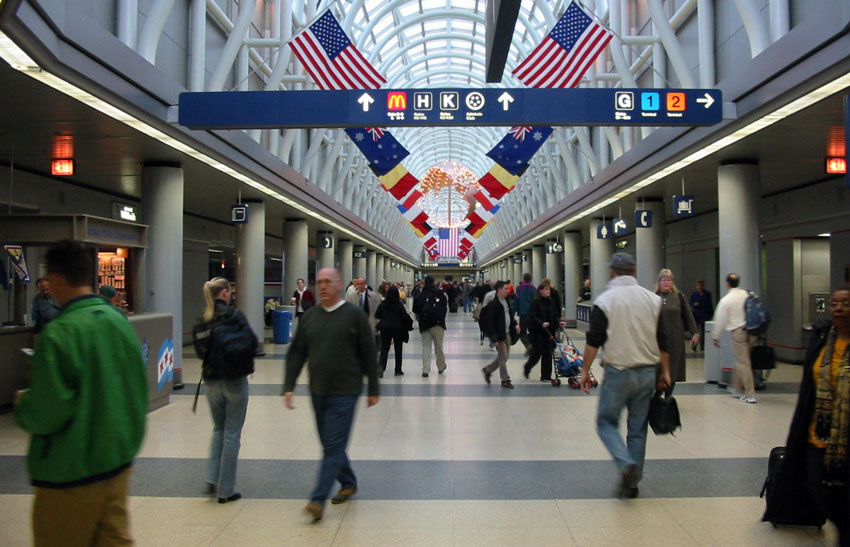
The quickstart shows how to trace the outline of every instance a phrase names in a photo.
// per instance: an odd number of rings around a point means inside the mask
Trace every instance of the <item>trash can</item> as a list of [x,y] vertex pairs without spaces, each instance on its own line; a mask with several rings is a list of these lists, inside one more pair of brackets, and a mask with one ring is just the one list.
[[292,313],[289,311],[281,311],[275,310],[272,315],[273,338],[274,344],[285,344],[290,342],[291,334]]

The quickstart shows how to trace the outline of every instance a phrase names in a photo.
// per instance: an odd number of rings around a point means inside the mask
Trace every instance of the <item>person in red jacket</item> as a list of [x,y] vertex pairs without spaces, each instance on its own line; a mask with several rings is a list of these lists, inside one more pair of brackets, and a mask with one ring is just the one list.
[[293,293],[292,298],[296,307],[295,318],[300,318],[305,311],[316,304],[314,293],[306,286],[304,279],[300,278],[297,281],[297,288]]

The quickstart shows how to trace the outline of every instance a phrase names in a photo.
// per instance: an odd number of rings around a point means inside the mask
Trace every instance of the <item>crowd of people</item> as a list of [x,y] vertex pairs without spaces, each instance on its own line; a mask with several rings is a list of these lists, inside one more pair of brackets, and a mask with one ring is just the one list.
[[[48,277],[39,281],[38,309],[41,331],[33,357],[31,388],[15,393],[15,418],[32,436],[27,467],[36,490],[32,521],[36,544],[129,543],[126,503],[130,473],[144,434],[147,406],[147,386],[138,338],[124,314],[91,284],[95,272],[84,247],[63,241],[46,253]],[[316,296],[300,279],[294,295],[300,321],[286,359],[282,394],[286,408],[294,409],[296,381],[305,366],[309,372],[309,393],[324,457],[305,511],[315,522],[323,518],[325,503],[342,504],[358,492],[358,481],[345,450],[366,376],[369,408],[377,403],[391,345],[395,351],[395,376],[404,375],[402,350],[416,319],[422,339],[422,377],[430,376],[432,345],[439,375],[449,369],[442,345],[447,315],[460,307],[472,314],[497,356],[480,370],[487,385],[497,370],[502,388],[514,388],[507,366],[511,346],[522,341],[528,355],[522,371],[527,380],[539,361],[541,381],[551,380],[553,339],[563,325],[561,298],[548,279],[534,286],[528,273],[516,288],[506,280],[438,285],[431,276],[412,287],[383,282],[375,292],[363,278],[354,279],[346,292],[338,270],[324,269],[316,274]],[[660,271],[654,292],[637,285],[633,255],[618,251],[609,262],[611,282],[593,299],[580,382],[585,393],[594,385],[590,370],[598,355],[605,373],[599,393],[596,431],[619,469],[618,497],[637,498],[644,467],[650,400],[656,391],[671,392],[676,382],[685,381],[685,332],[694,351],[704,338],[704,322],[712,317],[713,300],[700,281],[688,300],[676,286],[671,270]],[[765,520],[798,511],[803,499],[809,512],[837,523],[842,546],[848,543],[848,437],[850,433],[850,287],[840,287],[831,293],[828,321],[815,325],[787,447],[786,463],[777,476],[774,503]],[[193,332],[213,424],[205,489],[221,503],[237,502],[236,467],[249,399],[248,377],[253,371],[257,339],[243,314],[233,305],[230,281],[215,277],[203,285],[206,307]],[[747,331],[743,304],[747,296],[734,272],[726,277],[727,293],[717,306],[713,342],[719,344],[719,333],[730,330],[736,355],[735,397],[755,404],[749,359],[752,337]],[[618,421],[626,410],[626,436],[621,434]],[[334,483],[341,487],[331,498]]]

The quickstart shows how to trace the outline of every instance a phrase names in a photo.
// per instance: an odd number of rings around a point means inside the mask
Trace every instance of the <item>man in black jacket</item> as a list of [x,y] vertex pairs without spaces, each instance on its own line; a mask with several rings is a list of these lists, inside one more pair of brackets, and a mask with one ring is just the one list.
[[496,359],[481,369],[487,384],[491,383],[490,377],[498,367],[499,370],[502,388],[512,389],[514,388],[507,370],[507,362],[511,340],[510,334],[512,330],[519,334],[519,328],[511,312],[507,297],[508,290],[504,281],[497,281],[495,285],[496,296],[482,312],[480,321],[485,321],[485,331],[494,345],[497,352]]
[[448,300],[445,293],[434,286],[434,277],[427,276],[424,280],[424,287],[422,292],[415,300],[413,304],[413,312],[417,315],[422,341],[422,377],[428,378],[431,367],[431,345],[433,340],[437,363],[438,373],[442,374],[446,369],[447,365],[443,349],[443,339],[446,328],[445,319],[448,307]]

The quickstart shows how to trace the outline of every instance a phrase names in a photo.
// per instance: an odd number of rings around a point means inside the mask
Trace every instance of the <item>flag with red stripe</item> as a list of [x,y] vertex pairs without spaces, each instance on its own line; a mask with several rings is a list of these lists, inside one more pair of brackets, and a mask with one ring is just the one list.
[[323,89],[375,89],[380,87],[387,81],[365,58],[351,42],[330,10],[326,10],[319,18],[291,40],[290,45],[296,56],[319,87]]
[[457,256],[460,240],[460,228],[438,228],[438,237],[439,241],[438,246],[438,251],[441,256],[447,256],[452,257]]
[[496,163],[489,172],[479,179],[478,184],[487,191],[490,197],[499,200],[506,194],[511,191],[520,177],[512,174]]
[[[408,172],[408,170],[400,163],[384,175],[378,177],[383,188],[389,192],[399,201],[403,198],[420,182],[417,178]],[[407,209],[410,207],[404,207]]]
[[528,87],[541,88],[559,88],[576,87],[587,70],[610,41],[613,34],[594,21],[576,2],[572,2],[552,30],[530,55],[514,69],[513,74]]

